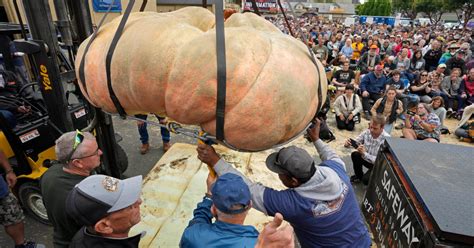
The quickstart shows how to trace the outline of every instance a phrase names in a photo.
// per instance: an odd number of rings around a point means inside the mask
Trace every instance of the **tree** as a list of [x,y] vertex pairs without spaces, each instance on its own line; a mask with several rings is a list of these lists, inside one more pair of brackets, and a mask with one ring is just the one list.
[[413,20],[416,19],[418,12],[415,7],[415,0],[392,0],[392,6],[394,11],[402,13],[402,16],[407,17]]
[[423,13],[424,15],[430,19],[431,24],[437,26],[437,25],[440,21],[443,14],[447,12],[447,4],[448,4],[446,0],[416,0],[415,3],[415,9],[419,12]]
[[390,0],[369,0],[363,4],[358,5],[356,8],[356,12],[358,15],[377,16],[385,16],[390,15],[391,11],[391,9]]
[[466,30],[467,24],[468,23],[470,19],[474,18],[474,1],[472,0],[446,0],[446,3],[447,11],[451,11],[455,12],[459,20],[463,20],[463,29]]

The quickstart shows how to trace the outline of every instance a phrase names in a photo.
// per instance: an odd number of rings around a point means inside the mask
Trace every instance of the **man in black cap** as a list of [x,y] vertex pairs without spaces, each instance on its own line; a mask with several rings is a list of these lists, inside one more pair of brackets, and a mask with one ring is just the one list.
[[296,235],[302,247],[370,247],[371,242],[367,229],[361,216],[356,197],[348,176],[346,175],[344,163],[330,147],[319,139],[320,120],[316,120],[314,127],[308,130],[309,137],[314,144],[323,162],[317,166],[313,159],[305,150],[292,146],[284,148],[277,152],[271,154],[266,161],[267,167],[278,175],[283,184],[290,189],[278,191],[250,181],[228,163],[221,159],[211,146],[203,144],[198,145],[198,158],[209,166],[213,167],[218,175],[229,173],[237,174],[241,176],[249,187],[252,197],[252,203],[254,208],[268,215],[274,216],[278,212],[293,226]]
[[[232,173],[228,173],[219,176],[217,180],[209,174],[207,181],[207,186],[208,190],[202,201],[197,206],[193,213],[194,217],[189,223],[182,236],[180,243],[180,247],[184,248],[189,247],[254,247],[257,241],[258,235],[258,231],[254,227],[243,224],[251,206],[251,195],[248,187],[240,176]],[[216,217],[216,221],[212,223],[212,217]]]
[[66,212],[70,216],[79,224],[83,226],[75,235],[70,244],[69,248],[96,247],[138,247],[140,239],[145,233],[143,232],[132,237],[128,237],[129,232],[132,227],[140,222],[140,205],[142,201],[140,198],[142,183],[142,176],[137,176],[122,180],[103,175],[92,175],[83,180],[78,184],[74,188],[69,194],[66,201]]

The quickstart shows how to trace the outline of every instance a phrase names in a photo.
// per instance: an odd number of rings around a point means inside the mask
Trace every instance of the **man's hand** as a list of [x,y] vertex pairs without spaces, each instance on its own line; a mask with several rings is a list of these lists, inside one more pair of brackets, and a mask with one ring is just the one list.
[[414,117],[414,120],[419,121],[421,120],[421,117],[420,116],[416,114],[417,115],[412,116]]
[[358,146],[357,150],[361,155],[364,155],[366,152],[364,145],[359,145],[359,148]]
[[461,95],[461,98],[465,99],[466,97],[467,99],[467,95],[464,91]]
[[12,188],[15,186],[15,185],[17,181],[17,178],[14,172],[12,170],[11,172],[6,174],[6,179],[7,183],[11,189]]
[[348,117],[348,119],[349,121],[353,119],[354,115],[351,113]]
[[345,121],[345,118],[343,114],[340,114],[339,117],[342,121]]
[[313,127],[309,128],[307,131],[308,136],[311,141],[312,142],[316,142],[321,137],[319,137],[321,121],[317,118],[316,117],[313,121]]
[[31,109],[25,106],[19,106],[17,109],[18,112],[23,113],[28,113],[30,110]]
[[220,158],[212,146],[205,144],[198,144],[197,150],[198,154],[198,159],[209,166],[212,167],[218,162]]
[[369,92],[368,91],[364,91],[362,94],[363,97],[368,97],[369,96]]
[[207,187],[207,193],[208,195],[212,195],[211,190],[213,185],[216,181],[217,180],[217,176],[210,175],[212,174],[210,173],[209,173],[206,181]]
[[263,231],[259,235],[255,248],[294,248],[294,242],[293,229],[290,225],[286,225],[283,227],[281,227],[283,219],[283,217],[280,213],[276,213],[274,219],[264,227]]
[[350,139],[347,139],[344,144],[344,147],[350,147],[351,145]]

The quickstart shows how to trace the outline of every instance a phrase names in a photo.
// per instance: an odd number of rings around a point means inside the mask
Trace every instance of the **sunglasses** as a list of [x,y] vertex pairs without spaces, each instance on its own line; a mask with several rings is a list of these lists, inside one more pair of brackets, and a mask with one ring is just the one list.
[[73,159],[82,159],[95,156],[98,155],[99,155],[99,149],[100,151],[99,147],[90,155],[85,156],[76,158]]
[[77,149],[79,145],[83,142],[84,138],[84,136],[82,132],[78,130],[76,130],[76,134],[75,134],[73,146],[72,145],[72,150],[68,156],[66,161],[70,161],[72,157],[72,156]]

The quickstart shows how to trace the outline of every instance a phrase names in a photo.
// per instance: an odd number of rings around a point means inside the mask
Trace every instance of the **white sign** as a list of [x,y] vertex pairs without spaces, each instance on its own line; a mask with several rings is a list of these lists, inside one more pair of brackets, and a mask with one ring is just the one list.
[[371,24],[373,24],[373,17],[367,17],[366,22],[366,23]]
[[80,110],[75,112],[74,114],[76,118],[77,119],[78,119],[86,114],[86,112],[84,108]]
[[346,17],[344,24],[344,26],[348,26],[346,27],[353,25],[355,22],[355,18],[351,17]]
[[37,129],[36,129],[34,130],[33,130],[27,133],[20,136],[20,139],[22,143],[25,143],[31,140],[40,136],[40,135]]

